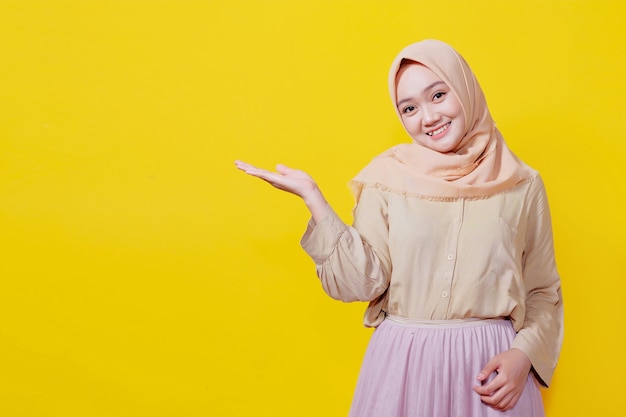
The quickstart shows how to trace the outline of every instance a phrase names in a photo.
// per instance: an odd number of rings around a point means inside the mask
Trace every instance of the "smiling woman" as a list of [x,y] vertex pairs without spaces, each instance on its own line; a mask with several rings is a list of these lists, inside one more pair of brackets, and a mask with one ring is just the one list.
[[326,293],[339,301],[368,301],[364,325],[375,328],[362,366],[350,413],[352,417],[416,417],[420,416],[499,417],[503,410],[516,417],[542,417],[544,413],[539,386],[550,384],[562,343],[563,316],[560,281],[555,262],[550,215],[544,185],[538,173],[519,160],[506,146],[489,113],[483,93],[467,63],[455,50],[441,41],[427,40],[407,46],[394,60],[389,75],[390,95],[404,127],[414,142],[396,146],[375,158],[351,182],[357,202],[352,226],[345,224],[328,204],[314,180],[306,173],[279,165],[277,174],[239,161],[236,165],[248,174],[263,179],[275,187],[301,197],[312,214],[301,244],[317,265],[317,272]]

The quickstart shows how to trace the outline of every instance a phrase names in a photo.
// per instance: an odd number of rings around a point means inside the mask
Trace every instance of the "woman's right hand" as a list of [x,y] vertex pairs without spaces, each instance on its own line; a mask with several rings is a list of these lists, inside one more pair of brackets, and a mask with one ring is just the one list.
[[284,165],[279,164],[276,168],[277,172],[269,171],[252,165],[242,161],[234,161],[237,168],[252,176],[259,178],[267,182],[276,188],[296,195],[302,198],[312,214],[313,220],[317,223],[326,207],[327,203],[313,178],[303,171],[290,168]]
[[252,176],[262,179],[278,189],[292,193],[299,196],[304,199],[308,195],[314,192],[317,187],[316,183],[309,175],[302,171],[289,168],[283,165],[276,165],[277,172],[272,172],[241,161],[235,161],[237,168]]

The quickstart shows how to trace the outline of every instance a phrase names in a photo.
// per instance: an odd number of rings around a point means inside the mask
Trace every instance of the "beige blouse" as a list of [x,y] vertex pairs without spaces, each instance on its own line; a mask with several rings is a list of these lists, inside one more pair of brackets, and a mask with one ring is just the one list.
[[386,189],[382,186],[368,186],[364,188],[355,207],[353,227],[346,225],[330,207],[316,225],[310,221],[301,242],[303,247],[316,263],[318,276],[327,295],[342,301],[370,301],[364,320],[366,326],[377,326],[387,314],[411,318],[436,320],[470,318],[510,318],[517,333],[512,346],[527,354],[540,381],[546,386],[550,383],[561,348],[563,333],[563,314],[559,275],[556,270],[550,213],[543,183],[538,174],[509,191],[482,199],[461,199],[438,201]]

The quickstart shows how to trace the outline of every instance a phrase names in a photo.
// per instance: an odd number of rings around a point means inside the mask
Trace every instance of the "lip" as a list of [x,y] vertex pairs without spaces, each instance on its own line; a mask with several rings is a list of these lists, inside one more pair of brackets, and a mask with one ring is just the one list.
[[[451,122],[447,122],[427,132],[426,133],[429,138],[434,139],[438,139],[444,136],[450,128]],[[444,130],[435,135],[431,133],[436,131],[443,128],[445,128]]]

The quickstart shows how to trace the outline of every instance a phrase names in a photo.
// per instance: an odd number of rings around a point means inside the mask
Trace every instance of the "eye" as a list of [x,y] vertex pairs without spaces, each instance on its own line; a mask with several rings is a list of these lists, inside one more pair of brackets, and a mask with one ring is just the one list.
[[404,114],[413,112],[416,108],[415,106],[409,105],[411,106],[407,106],[403,109],[402,113],[404,113]]
[[444,92],[438,92],[434,94],[433,98],[435,99],[439,99],[443,97],[446,93]]

